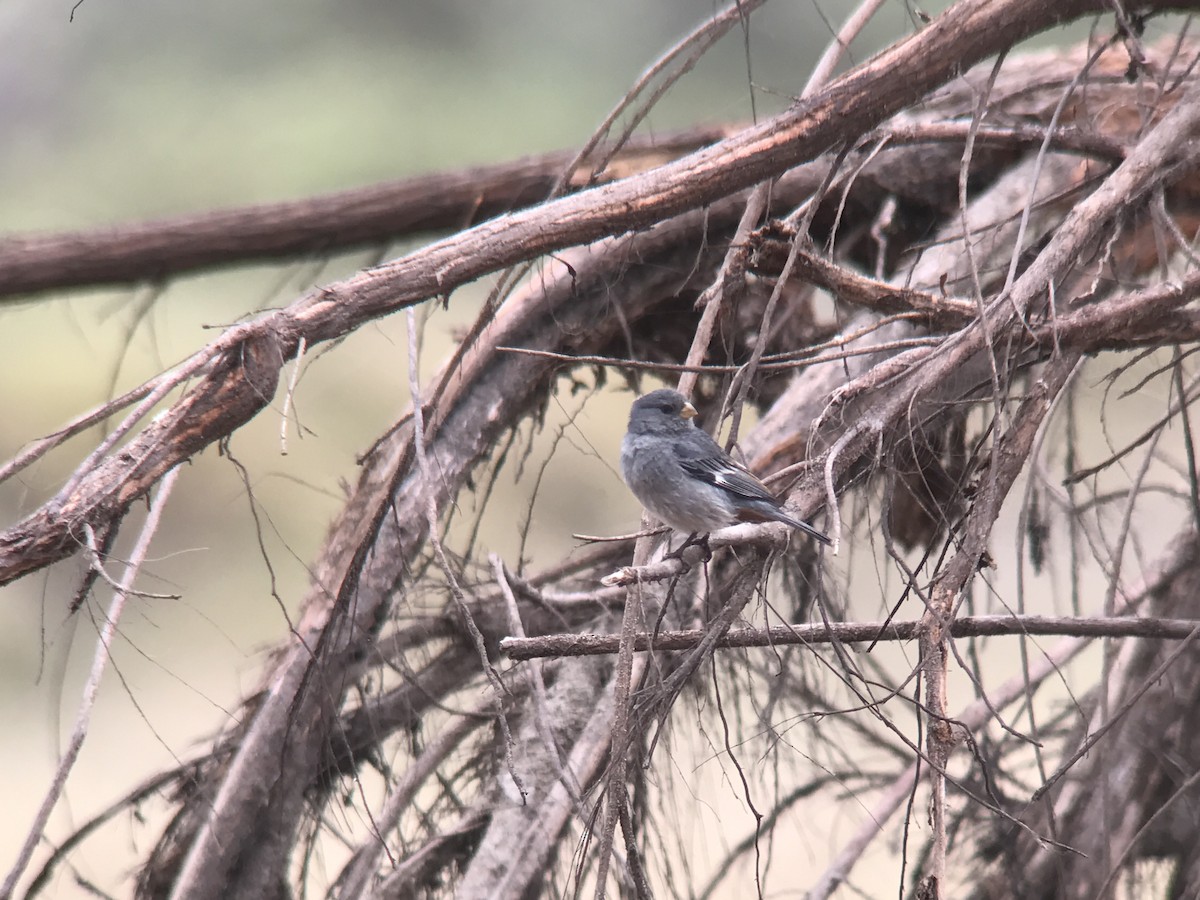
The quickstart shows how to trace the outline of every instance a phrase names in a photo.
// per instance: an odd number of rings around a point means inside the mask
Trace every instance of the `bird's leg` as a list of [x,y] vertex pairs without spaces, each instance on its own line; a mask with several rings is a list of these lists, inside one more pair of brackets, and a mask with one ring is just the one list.
[[[676,559],[682,561],[682,555],[684,551],[692,542],[696,535],[693,532],[679,547],[664,554],[663,559]],[[668,535],[667,542],[668,549],[670,545],[670,538]]]
[[699,547],[701,551],[701,561],[707,564],[712,558],[712,551],[709,545],[709,534],[693,532],[678,549],[665,555],[663,559],[677,559],[683,562],[682,555],[687,548],[693,546]]

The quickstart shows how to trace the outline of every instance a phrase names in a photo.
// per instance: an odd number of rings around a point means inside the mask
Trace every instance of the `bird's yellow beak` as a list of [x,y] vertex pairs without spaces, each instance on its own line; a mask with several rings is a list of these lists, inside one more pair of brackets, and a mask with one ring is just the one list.
[[685,403],[680,413],[681,417],[685,419],[691,419],[697,415],[697,409],[689,403]]

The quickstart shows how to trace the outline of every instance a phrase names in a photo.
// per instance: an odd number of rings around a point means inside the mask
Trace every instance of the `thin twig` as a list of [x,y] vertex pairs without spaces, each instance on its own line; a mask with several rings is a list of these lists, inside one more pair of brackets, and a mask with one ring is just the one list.
[[742,283],[734,284],[732,278],[744,278],[744,259],[748,249],[747,243],[751,233],[766,211],[769,194],[769,185],[761,184],[754,189],[747,201],[733,239],[716,276],[697,301],[703,310],[677,385],[677,390],[686,397],[691,397],[697,379],[695,372],[702,371],[701,364],[707,354],[718,319],[721,313],[745,287]]
[[1081,759],[1088,754],[1092,747],[1134,707],[1144,694],[1152,688],[1172,666],[1182,653],[1188,651],[1195,640],[1200,634],[1200,623],[1193,623],[1189,633],[1179,636],[1183,643],[1173,649],[1135,691],[1130,694],[1118,709],[1110,714],[1101,726],[1090,732],[1080,745],[1033,794],[1030,799],[1030,803],[1035,803],[1049,790]]
[[551,194],[557,196],[578,167],[591,156],[616,122],[654,81],[688,50],[693,51],[655,89],[644,103],[630,115],[621,133],[610,149],[595,161],[593,171],[599,174],[630,139],[633,133],[669,88],[689,72],[711,47],[735,25],[744,21],[752,12],[763,4],[766,0],[735,0],[731,4],[708,19],[664,53],[642,74],[594,131],[590,138],[567,166]]
[[375,818],[375,827],[370,838],[358,848],[337,879],[340,889],[337,895],[344,900],[367,896],[381,856],[385,854],[392,856],[384,837],[399,826],[401,816],[410,809],[413,800],[420,787],[470,734],[494,714],[494,700],[486,697],[475,709],[455,716],[423,747],[421,754],[406,767],[403,774],[396,784],[390,787],[386,801]]
[[297,384],[308,340],[302,336],[299,341],[292,372],[285,394],[280,419],[280,454],[286,456],[288,452],[287,435],[288,429],[288,420],[295,390]]
[[83,528],[87,553],[91,571],[115,591],[144,599],[173,600],[181,599],[181,595],[173,594],[162,594],[132,590],[125,587],[112,578],[105,569],[103,563],[93,527],[85,522]]
[[[1188,639],[1198,624],[1192,620],[1120,616],[1090,617],[1020,615],[987,615],[956,618],[948,628],[951,638],[976,637],[1056,635],[1084,638],[1147,638],[1169,640]],[[816,624],[789,624],[758,628],[732,629],[713,646],[721,649],[838,643],[847,644],[914,640],[920,636],[922,624],[919,620],[889,622],[859,622]],[[499,648],[512,660],[614,654],[620,646],[620,635],[575,633],[532,637],[504,637]],[[709,634],[708,628],[651,632],[636,632],[633,637],[635,652],[684,651],[696,648]]]
[[68,745],[57,767],[50,786],[34,818],[17,858],[0,888],[0,898],[11,897],[21,876],[44,833],[47,822],[56,805],[85,740],[102,676],[110,659],[112,645],[127,598],[146,558],[168,499],[181,471],[177,466],[164,477],[131,554],[120,583],[116,586],[101,628],[88,679],[85,685]]
[[426,454],[423,411],[419,380],[420,345],[415,309],[410,306],[406,311],[406,324],[408,335],[408,371],[413,411],[413,444],[422,482],[420,490],[424,495],[429,540],[459,612],[481,662],[484,671],[495,692],[494,700],[505,745],[505,758],[509,772],[523,799],[527,796],[513,759],[513,741],[501,700],[507,692],[498,674],[488,658],[486,642],[472,615],[464,594],[447,556],[438,532],[439,526],[435,492],[432,488],[434,476]]
[[[563,757],[551,725],[551,715],[548,695],[540,664],[536,663],[528,667],[527,674],[536,710],[536,728],[544,744],[549,758],[557,764],[560,779],[575,804],[580,804],[582,791],[572,772],[565,768]],[[525,636],[519,608],[501,558],[495,553],[488,555],[493,573],[504,599],[510,627],[517,636]]]
[[887,0],[866,0],[855,9],[829,44],[816,64],[800,97],[810,96],[825,85],[831,79],[838,64],[849,49],[850,45],[866,26],[874,15],[884,4]]

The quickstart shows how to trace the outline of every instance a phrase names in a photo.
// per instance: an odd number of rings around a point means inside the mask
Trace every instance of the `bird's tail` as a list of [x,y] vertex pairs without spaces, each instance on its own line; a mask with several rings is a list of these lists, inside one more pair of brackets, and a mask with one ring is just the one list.
[[831,538],[808,523],[790,516],[785,513],[779,512],[780,520],[810,536],[821,543],[827,546],[832,544]]

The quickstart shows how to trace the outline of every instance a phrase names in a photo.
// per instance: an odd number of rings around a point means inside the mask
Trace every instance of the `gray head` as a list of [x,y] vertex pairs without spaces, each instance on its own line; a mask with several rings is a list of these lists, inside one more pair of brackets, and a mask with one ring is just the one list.
[[633,404],[631,409],[628,429],[631,434],[656,433],[682,433],[694,428],[689,420],[697,414],[695,409],[680,392],[669,389],[659,389],[638,398]]

